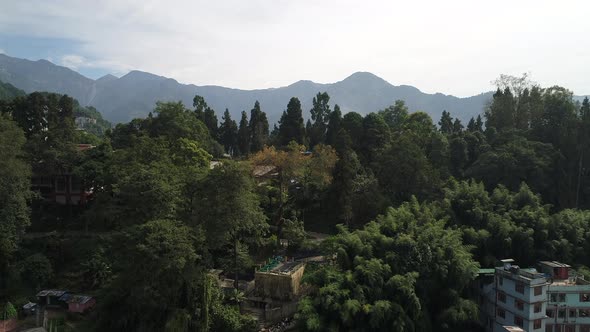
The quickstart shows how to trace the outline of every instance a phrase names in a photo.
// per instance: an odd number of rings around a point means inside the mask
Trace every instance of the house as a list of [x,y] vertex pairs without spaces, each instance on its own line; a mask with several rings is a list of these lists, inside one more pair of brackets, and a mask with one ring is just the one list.
[[69,313],[70,312],[83,313],[87,311],[93,307],[96,303],[96,299],[90,296],[66,293],[58,300],[67,303]]
[[547,306],[547,291],[549,283],[545,275],[534,268],[521,268],[511,259],[504,259],[500,267],[495,267],[493,281],[482,288],[483,302],[480,306],[486,330],[492,332],[507,331],[506,327],[516,327],[528,332],[545,332],[547,320],[545,313]]
[[541,270],[547,275],[550,283],[548,288],[546,313],[548,317],[546,331],[549,332],[590,332],[590,282],[574,272],[569,265],[554,261],[541,261],[538,265]]
[[68,291],[62,290],[53,290],[43,290],[37,293],[38,302],[37,302],[39,306],[58,307],[65,307],[63,302],[60,301],[60,298]]
[[486,325],[486,329],[491,332],[504,331],[513,331],[516,327],[526,332],[590,332],[590,282],[574,272],[569,265],[554,261],[542,261],[538,263],[538,268],[519,268],[512,259],[502,260],[502,266],[494,269],[494,279],[489,281],[490,269],[481,269],[479,277],[480,291],[482,320]]
[[[70,172],[63,172],[59,174],[43,175],[33,175],[31,189],[36,192],[37,192],[47,201],[53,202],[62,205],[85,205],[92,194],[92,191],[86,191],[80,178]],[[94,148],[94,146],[89,144],[78,144],[77,147],[78,151],[85,151]]]

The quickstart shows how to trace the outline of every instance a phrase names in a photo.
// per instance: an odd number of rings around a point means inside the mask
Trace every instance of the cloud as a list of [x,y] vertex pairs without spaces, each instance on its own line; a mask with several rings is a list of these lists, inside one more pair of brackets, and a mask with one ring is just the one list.
[[110,61],[106,60],[90,60],[81,55],[73,54],[68,54],[61,57],[59,63],[61,65],[69,68],[73,70],[78,71],[81,69],[105,69],[116,75],[128,72],[131,68],[123,64]]
[[77,55],[66,55],[61,58],[61,65],[69,68],[74,70],[78,70],[81,66],[84,66],[86,61],[84,57]]
[[2,49],[0,47],[0,54],[6,54],[6,52]]
[[[282,86],[301,79],[309,79],[319,82],[335,82],[357,71],[370,71],[395,84],[411,84],[429,92],[439,91],[463,96],[493,89],[489,82],[501,74],[533,73],[535,80],[544,85],[562,84],[580,93],[590,93],[590,66],[585,65],[590,53],[590,44],[579,43],[590,29],[590,21],[583,16],[590,10],[590,2],[578,1],[574,12],[570,6],[555,6],[554,2],[546,0],[526,0],[516,3],[500,0],[505,5],[491,6],[467,0],[444,2],[429,0],[411,2],[377,1],[328,0],[324,1],[304,0],[293,1],[233,0],[206,1],[200,0],[175,0],[165,1],[135,0],[123,1],[33,0],[28,1],[7,1],[0,12],[0,29],[1,33],[26,37],[61,38],[76,41],[76,48],[53,57],[72,68],[94,68],[101,66],[117,74],[136,69],[174,78],[184,83],[216,84],[239,88],[258,88]],[[564,60],[564,49],[576,49]]]

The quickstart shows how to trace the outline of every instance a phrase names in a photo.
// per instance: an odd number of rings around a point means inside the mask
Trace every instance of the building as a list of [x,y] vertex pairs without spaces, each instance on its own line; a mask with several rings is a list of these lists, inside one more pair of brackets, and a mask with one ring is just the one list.
[[87,311],[93,307],[96,303],[96,299],[90,296],[74,294],[69,293],[65,293],[59,300],[63,302],[67,303],[69,313],[70,312],[83,313]]
[[300,294],[301,279],[304,272],[305,264],[296,261],[286,262],[277,261],[273,263],[272,259],[271,262],[255,272],[255,285],[254,290],[257,295],[262,297],[271,298],[277,300],[292,300]]
[[60,307],[65,307],[63,302],[59,299],[68,292],[64,290],[55,290],[49,289],[51,290],[42,290],[36,295],[38,299],[37,303],[39,306]]
[[540,331],[545,331],[546,326],[547,292],[549,283],[545,275],[532,268],[519,268],[512,259],[502,260],[502,266],[494,268],[494,282],[482,287],[483,299],[481,305],[482,318],[486,325],[487,331],[495,332],[506,331],[506,327],[517,327],[529,332]]
[[[80,178],[68,171],[57,174],[45,175],[37,174],[33,174],[31,189],[34,191],[39,193],[46,201],[56,203],[62,205],[82,205],[86,204],[93,192],[85,190],[85,189]],[[94,146],[87,144],[77,144],[77,151],[85,151],[94,148]]]
[[539,263],[540,270],[548,276],[550,282],[548,289],[548,302],[546,312],[548,317],[545,332],[590,332],[590,282],[575,274],[569,265],[553,261],[543,261]]
[[243,313],[249,314],[257,320],[261,326],[278,323],[284,319],[293,316],[297,310],[298,301],[302,293],[301,281],[305,267],[305,262],[289,260],[282,257],[278,256],[271,259],[263,266],[255,272],[254,289],[248,293],[247,299],[241,307]]

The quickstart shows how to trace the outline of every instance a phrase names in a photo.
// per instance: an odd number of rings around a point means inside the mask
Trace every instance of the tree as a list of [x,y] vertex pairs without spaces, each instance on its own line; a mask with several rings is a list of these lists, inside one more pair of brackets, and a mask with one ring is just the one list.
[[25,136],[22,130],[5,114],[0,114],[0,299],[8,286],[6,283],[8,266],[30,221],[30,213],[28,203],[32,196],[30,191],[31,177],[31,168],[26,161],[23,148],[25,143]]
[[266,144],[268,140],[269,132],[269,124],[267,118],[266,113],[261,111],[259,102],[256,100],[254,107],[251,111],[250,124],[249,122],[250,142],[250,152],[257,152],[263,149]]
[[363,117],[359,113],[353,112],[349,112],[344,115],[342,121],[342,126],[347,132],[351,140],[352,148],[358,153],[360,152],[360,148],[364,130],[363,125]]
[[[284,222],[284,216],[285,210],[288,204],[292,204],[295,196],[289,194],[291,187],[298,186],[314,186],[317,188],[324,188],[332,182],[332,171],[337,159],[336,152],[332,149],[322,145],[318,145],[311,155],[305,154],[305,147],[292,141],[285,150],[278,150],[274,147],[266,147],[251,158],[252,164],[256,166],[272,166],[276,168],[277,175],[273,182],[278,192],[278,205],[275,212],[273,222],[278,228],[278,235],[281,235]],[[308,189],[302,188],[303,192]]]
[[223,116],[221,125],[219,129],[219,135],[221,142],[225,149],[228,154],[233,155],[238,152],[238,127],[236,121],[232,120],[228,109],[226,109]]
[[238,135],[238,145],[240,154],[244,156],[248,155],[250,152],[250,129],[248,125],[248,120],[246,112],[242,111],[241,115],[241,119],[239,124]]
[[461,133],[463,131],[464,127],[459,119],[458,118],[454,120],[453,127],[453,133]]
[[453,125],[452,118],[450,115],[450,113],[445,110],[443,110],[441,118],[438,124],[441,132],[448,135],[452,133],[453,133]]
[[363,120],[362,126],[363,128],[363,132],[360,150],[364,161],[369,164],[376,160],[391,139],[390,128],[380,114],[370,113]]
[[[462,244],[460,231],[445,227],[444,222],[435,218],[436,208],[420,204],[413,199],[396,209],[390,207],[385,214],[361,229],[352,232],[341,226],[337,235],[325,241],[325,248],[335,259],[333,265],[326,265],[307,275],[304,280],[313,286],[311,294],[300,302],[296,318],[301,329],[305,331],[335,330],[394,331],[422,331],[437,330],[430,326],[440,326],[442,331],[453,331],[460,325],[478,321],[476,304],[460,296],[475,276],[478,265],[472,258],[468,247]],[[464,315],[449,315],[453,312],[462,312]]]
[[330,98],[326,91],[322,93],[319,93],[312,99],[313,108],[310,110],[312,122],[311,131],[308,133],[310,141],[309,142],[311,148],[318,144],[325,143],[326,137],[326,132],[328,123],[330,116],[331,110],[329,104]]
[[300,102],[298,98],[292,97],[287,106],[287,110],[283,114],[279,122],[279,144],[282,146],[287,146],[292,140],[300,144],[304,144],[305,132],[301,106]]
[[339,105],[335,105],[334,111],[330,113],[329,119],[327,127],[326,138],[326,144],[333,146],[337,144],[337,141],[339,133],[343,126],[342,123],[343,120]]
[[218,120],[214,110],[208,107],[207,107],[204,112],[203,117],[203,121],[206,126],[208,129],[211,137],[215,139],[219,139],[218,132]]
[[203,242],[202,236],[176,220],[154,220],[126,231],[120,242],[128,244],[122,247],[116,268],[118,272],[116,277],[106,291],[106,295],[100,307],[98,326],[103,330],[135,331],[158,330],[178,319],[178,314],[182,313],[190,326],[199,326],[199,313],[200,285],[204,274],[201,266]]
[[238,260],[240,252],[240,247],[259,244],[268,227],[266,217],[262,212],[251,174],[251,170],[246,164],[224,161],[223,165],[214,168],[199,186],[201,200],[195,203],[194,209],[195,213],[193,223],[205,230],[209,245],[211,249],[219,249],[223,247],[232,248],[234,261],[233,271],[235,275],[235,286],[237,290],[238,275],[241,270],[238,265]]
[[409,115],[409,110],[404,101],[402,100],[396,100],[394,104],[379,112],[388,126],[395,132],[400,131],[405,122]]

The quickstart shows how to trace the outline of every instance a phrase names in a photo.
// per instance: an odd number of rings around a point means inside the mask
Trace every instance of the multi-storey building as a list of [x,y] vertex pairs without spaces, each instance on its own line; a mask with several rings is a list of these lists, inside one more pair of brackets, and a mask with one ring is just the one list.
[[545,275],[532,268],[521,269],[518,265],[513,265],[513,260],[503,260],[503,266],[495,268],[493,283],[484,287],[483,291],[485,296],[481,311],[485,313],[485,319],[487,330],[492,332],[505,331],[507,326],[514,326],[530,332],[544,332],[546,327],[547,291],[549,283]]
[[557,262],[543,261],[539,263],[540,270],[548,276],[550,283],[548,289],[548,302],[546,312],[548,317],[545,332],[590,332],[590,283],[574,273],[569,265]]

